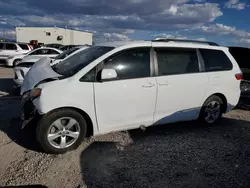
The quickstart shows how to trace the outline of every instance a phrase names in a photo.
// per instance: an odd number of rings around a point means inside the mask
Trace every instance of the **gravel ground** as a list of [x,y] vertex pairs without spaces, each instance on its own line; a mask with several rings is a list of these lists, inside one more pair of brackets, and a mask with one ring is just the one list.
[[235,110],[226,115],[220,122],[211,127],[207,127],[196,122],[190,122],[158,126],[146,129],[146,131],[136,130],[113,133],[95,137],[86,140],[77,150],[61,155],[51,155],[42,153],[40,147],[35,141],[32,129],[26,130],[20,130],[20,121],[18,117],[20,112],[19,99],[8,97],[8,91],[4,96],[0,97],[0,186],[39,185],[50,187],[161,187],[224,187],[250,187],[250,111]]

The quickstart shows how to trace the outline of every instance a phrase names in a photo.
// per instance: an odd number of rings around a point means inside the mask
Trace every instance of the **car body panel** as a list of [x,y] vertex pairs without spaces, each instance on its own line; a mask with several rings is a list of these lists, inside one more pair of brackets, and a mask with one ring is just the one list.
[[41,81],[50,78],[57,78],[61,76],[54,71],[53,70],[50,65],[51,59],[47,57],[45,57],[41,59],[34,64],[27,73],[23,82],[21,89],[21,95],[25,92],[30,90],[37,84]]

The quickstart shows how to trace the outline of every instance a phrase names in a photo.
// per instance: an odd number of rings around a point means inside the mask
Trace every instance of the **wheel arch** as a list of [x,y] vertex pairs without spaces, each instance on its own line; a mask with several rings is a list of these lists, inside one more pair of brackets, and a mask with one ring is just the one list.
[[85,136],[90,137],[94,135],[94,129],[93,125],[94,126],[92,121],[89,115],[84,111],[78,108],[74,107],[61,107],[59,108],[54,109],[47,113],[48,114],[50,114],[56,111],[64,109],[69,109],[77,111],[77,112],[83,116],[86,122],[87,126],[87,135]]
[[212,94],[208,97],[206,99],[203,104],[203,106],[206,101],[207,100],[211,97],[213,96],[217,96],[217,97],[221,98],[222,102],[223,100],[223,106],[222,104],[223,110],[222,108],[222,113],[225,113],[227,110],[227,99],[225,95],[221,93],[216,93]]

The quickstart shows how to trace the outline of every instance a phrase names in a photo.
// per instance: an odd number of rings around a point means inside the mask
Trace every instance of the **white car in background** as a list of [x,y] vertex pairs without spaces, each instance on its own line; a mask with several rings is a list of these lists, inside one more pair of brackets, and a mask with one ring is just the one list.
[[[18,43],[4,42],[0,42],[0,60],[6,60],[4,61],[8,60],[9,57],[12,57],[16,55],[22,55],[22,54],[30,52],[32,49],[28,44],[22,43]],[[7,65],[9,64],[7,63],[6,63]]]
[[33,62],[35,62],[43,57],[54,57],[62,53],[62,51],[54,48],[52,48],[46,47],[48,48],[41,47],[43,48],[38,48],[28,53],[24,53],[16,55],[10,56],[6,59],[6,65],[9,66],[15,66],[21,62],[26,62],[28,61],[32,63]]
[[14,83],[18,86],[20,86],[22,83],[25,75],[33,64],[39,60],[44,57],[48,57],[53,58],[57,56],[62,53],[64,52],[60,50],[59,49],[43,47],[44,48],[40,48],[36,49],[29,53],[25,55],[24,54],[17,56],[17,57],[21,59],[18,64],[14,67]]

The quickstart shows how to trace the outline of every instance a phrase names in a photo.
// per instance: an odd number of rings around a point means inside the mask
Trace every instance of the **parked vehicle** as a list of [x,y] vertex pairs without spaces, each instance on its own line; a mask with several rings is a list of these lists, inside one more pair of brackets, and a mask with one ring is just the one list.
[[240,100],[238,106],[245,109],[250,110],[250,65],[246,57],[248,57],[250,53],[250,49],[249,48],[239,47],[229,47],[229,50],[230,52],[237,62],[243,74],[243,79],[241,83],[241,95]]
[[51,63],[52,66],[62,61],[79,52],[88,48],[87,46],[80,46],[71,48],[70,49],[65,51],[59,55],[55,57]]
[[45,47],[57,48],[58,50],[61,46],[62,47],[64,46],[61,44],[46,44]]
[[[0,42],[0,60],[7,60],[7,59],[16,55],[27,53],[32,50],[28,44],[20,43],[3,42]],[[7,64],[8,66],[8,63]]]
[[48,57],[52,58],[57,56],[62,53],[63,53],[62,51],[54,48],[42,47],[43,48],[36,49],[29,53],[25,55],[21,55],[13,57],[16,59],[20,59],[19,63],[14,67],[14,78],[13,80],[17,87],[18,87],[22,84],[24,77],[29,70],[30,68],[35,62],[44,57]]
[[59,49],[63,51],[69,50],[69,49],[77,47],[79,48],[82,47],[90,47],[90,45],[66,45],[59,48]]
[[240,95],[240,82],[242,75],[240,68],[226,47],[217,46],[213,43],[167,40],[160,40],[156,41],[133,41],[108,43],[94,46],[76,54],[52,67],[46,61],[50,59],[42,59],[34,65],[26,75],[21,89],[22,101],[22,111],[23,127],[35,117],[41,117],[36,132],[37,139],[45,151],[52,153],[62,153],[78,147],[86,136],[103,134],[114,131],[127,130],[142,127],[198,119],[208,124],[213,124],[225,113],[231,110],[238,102]]

